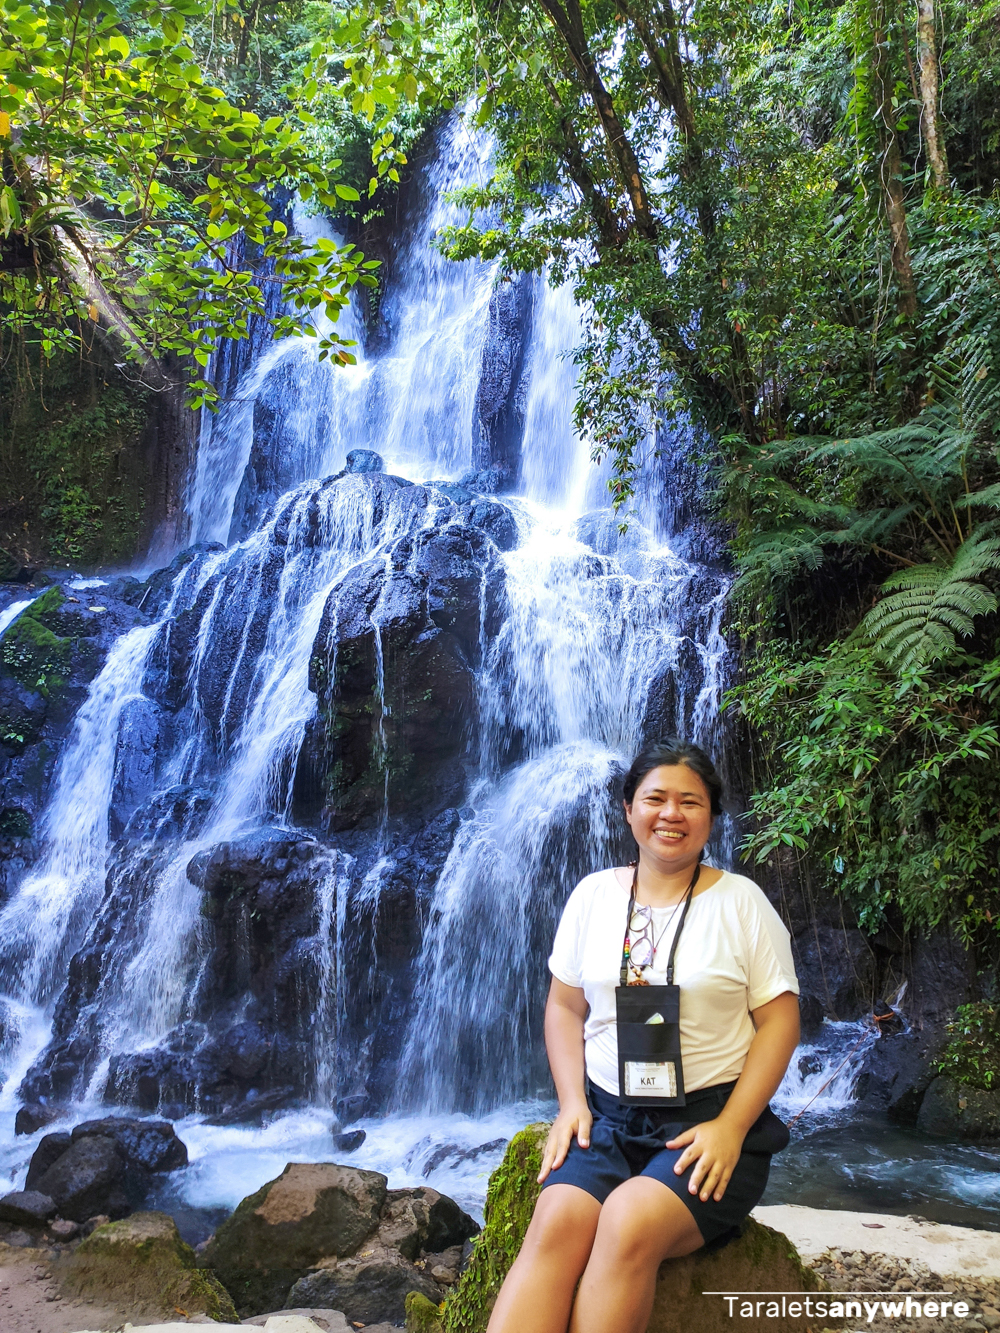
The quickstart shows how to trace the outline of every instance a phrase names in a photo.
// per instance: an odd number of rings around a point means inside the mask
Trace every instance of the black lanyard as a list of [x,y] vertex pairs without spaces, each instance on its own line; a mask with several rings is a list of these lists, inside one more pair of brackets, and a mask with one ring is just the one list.
[[[681,915],[671,943],[666,970],[666,985],[673,985],[674,958],[678,942],[699,876],[700,876],[700,861],[695,868],[694,873],[685,895]],[[635,902],[638,874],[637,865],[631,887],[625,933],[623,939],[620,979],[621,986],[628,987],[629,946],[632,916]]]

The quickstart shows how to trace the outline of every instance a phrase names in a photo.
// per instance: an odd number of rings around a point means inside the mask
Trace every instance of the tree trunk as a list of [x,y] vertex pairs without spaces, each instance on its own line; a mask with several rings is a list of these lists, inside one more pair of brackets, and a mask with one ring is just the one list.
[[637,231],[645,240],[656,241],[658,230],[645,188],[639,163],[614,105],[613,99],[602,80],[586,39],[579,0],[566,0],[565,8],[559,0],[539,0],[542,6],[564,41],[574,66],[595,107],[609,145],[617,169],[630,201]]
[[917,38],[921,108],[920,122],[934,189],[943,195],[948,192],[950,184],[946,149],[939,128],[938,114],[939,70],[936,41],[934,0],[917,0]]
[[874,8],[873,89],[876,101],[876,121],[882,153],[879,169],[887,220],[889,225],[891,262],[897,281],[899,292],[898,309],[908,320],[916,314],[916,292],[911,260],[904,192],[901,177],[902,163],[894,109],[892,101],[893,79],[889,58],[885,5],[877,2]]

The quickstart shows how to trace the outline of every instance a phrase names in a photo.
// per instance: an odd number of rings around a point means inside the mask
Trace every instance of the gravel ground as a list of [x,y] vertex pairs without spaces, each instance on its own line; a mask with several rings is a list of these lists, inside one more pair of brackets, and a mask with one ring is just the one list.
[[[832,1248],[809,1260],[810,1265],[823,1277],[834,1292],[860,1293],[857,1299],[874,1303],[877,1292],[879,1302],[896,1303],[915,1292],[948,1293],[948,1300],[968,1303],[970,1315],[966,1318],[922,1316],[918,1318],[886,1317],[880,1312],[870,1323],[865,1311],[860,1319],[848,1318],[845,1327],[850,1330],[867,1330],[871,1333],[927,1333],[931,1330],[971,1333],[1000,1330],[1000,1278],[942,1277],[921,1261],[860,1251],[846,1252]],[[927,1297],[913,1296],[916,1301],[935,1300],[934,1294]]]

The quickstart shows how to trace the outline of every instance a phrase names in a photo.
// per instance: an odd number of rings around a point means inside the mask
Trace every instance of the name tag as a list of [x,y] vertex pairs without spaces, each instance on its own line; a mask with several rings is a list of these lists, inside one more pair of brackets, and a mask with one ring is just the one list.
[[651,1063],[626,1061],[624,1066],[625,1078],[625,1087],[624,1092],[626,1096],[675,1097],[677,1093],[677,1084],[674,1062]]

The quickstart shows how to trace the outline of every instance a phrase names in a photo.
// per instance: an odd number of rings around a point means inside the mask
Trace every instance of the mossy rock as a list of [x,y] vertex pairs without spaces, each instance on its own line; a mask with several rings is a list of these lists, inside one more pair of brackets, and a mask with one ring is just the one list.
[[37,598],[20,615],[0,638],[0,663],[22,684],[48,698],[64,688],[73,653],[74,640],[54,633],[44,622],[62,607],[66,596],[55,586]]
[[443,1333],[443,1326],[441,1320],[441,1307],[420,1292],[414,1291],[408,1294],[405,1300],[405,1312],[406,1316],[405,1327],[408,1333]]
[[63,1285],[71,1295],[126,1310],[132,1315],[173,1315],[179,1308],[189,1314],[202,1313],[219,1322],[234,1324],[240,1322],[228,1293],[212,1273],[197,1268],[194,1251],[181,1238],[173,1219],[163,1212],[139,1212],[123,1220],[98,1227],[67,1259],[60,1274]]
[[535,1123],[516,1134],[509,1144],[502,1162],[490,1177],[484,1213],[484,1229],[475,1241],[470,1263],[446,1302],[443,1319],[444,1333],[480,1333],[485,1330],[499,1289],[521,1246],[540,1190],[537,1180],[549,1124]]
[[[818,1293],[827,1291],[821,1277],[804,1265],[788,1237],[749,1218],[741,1237],[713,1254],[705,1251],[663,1263],[658,1277],[654,1308],[646,1333],[732,1333],[733,1323],[723,1298],[702,1293],[725,1291],[772,1291]],[[484,1333],[504,1277],[518,1254],[540,1190],[537,1180],[549,1125],[541,1123],[530,1125],[511,1140],[502,1163],[489,1179],[483,1231],[476,1240],[470,1264],[446,1301],[442,1322],[444,1333]],[[779,1315],[739,1318],[740,1329],[781,1333],[802,1333],[807,1326],[837,1325],[843,1321],[829,1318],[803,1322],[803,1317],[781,1317],[779,1297]]]

